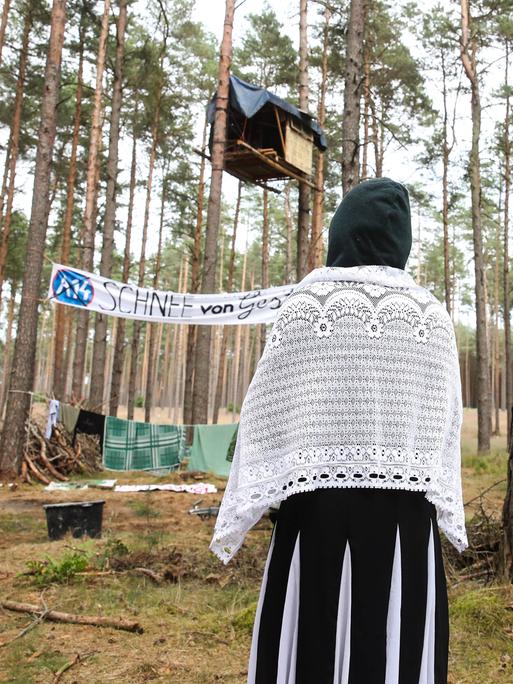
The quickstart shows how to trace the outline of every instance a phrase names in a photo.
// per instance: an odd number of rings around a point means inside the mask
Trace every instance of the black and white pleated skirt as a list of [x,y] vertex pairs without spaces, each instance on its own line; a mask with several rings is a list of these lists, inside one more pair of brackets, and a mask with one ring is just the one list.
[[282,503],[273,530],[256,613],[248,670],[248,684],[447,684],[447,669],[449,636],[447,591],[435,508],[421,492],[339,488],[294,494]]

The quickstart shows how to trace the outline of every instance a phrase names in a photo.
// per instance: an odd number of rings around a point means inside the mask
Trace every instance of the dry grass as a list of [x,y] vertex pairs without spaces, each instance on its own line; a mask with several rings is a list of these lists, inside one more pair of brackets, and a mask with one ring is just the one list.
[[[162,492],[127,494],[96,491],[47,493],[39,486],[24,485],[15,492],[0,489],[0,593],[3,598],[38,603],[42,592],[48,606],[70,612],[136,618],[146,630],[140,635],[102,628],[45,622],[0,650],[0,682],[35,684],[52,682],[53,673],[80,653],[88,656],[62,676],[60,682],[83,684],[162,682],[186,684],[245,683],[252,624],[271,524],[265,519],[249,534],[244,547],[229,566],[224,566],[207,550],[215,520],[202,520],[186,512],[199,497],[207,505],[215,505],[223,494],[200,496]],[[450,684],[513,684],[513,586],[486,586],[470,580],[450,589],[451,625]],[[48,541],[42,503],[99,498],[106,499],[102,539]],[[463,439],[465,500],[470,500],[505,476],[505,436],[494,438],[494,454],[485,458],[475,456],[475,413],[467,411]],[[112,574],[80,575],[66,583],[53,584],[42,591],[28,576],[20,577],[30,560],[59,559],[75,550],[87,554],[91,567],[116,568]],[[0,618],[0,643],[8,642],[33,620],[30,616],[5,611]],[[494,487],[468,509],[470,517],[480,503],[489,514],[498,515],[504,492],[504,483]],[[159,586],[146,577],[133,574],[130,569],[142,564],[170,578]],[[119,476],[120,482],[178,481],[178,475],[158,478],[139,473]],[[209,476],[204,479],[223,487],[223,481]]]

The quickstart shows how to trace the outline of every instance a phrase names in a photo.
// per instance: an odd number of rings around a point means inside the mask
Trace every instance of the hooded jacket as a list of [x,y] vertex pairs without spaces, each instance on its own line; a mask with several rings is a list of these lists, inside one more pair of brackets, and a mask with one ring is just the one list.
[[366,265],[386,265],[404,270],[411,249],[412,237],[410,208],[408,191],[405,186],[387,177],[364,180],[348,192],[339,205],[330,224],[326,266],[347,267]]

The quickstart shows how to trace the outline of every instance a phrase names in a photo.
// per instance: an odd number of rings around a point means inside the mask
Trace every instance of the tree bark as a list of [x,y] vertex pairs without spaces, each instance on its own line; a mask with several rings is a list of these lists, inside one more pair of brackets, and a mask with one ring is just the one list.
[[[122,379],[125,357],[126,346],[125,335],[125,319],[119,318],[116,332],[110,398],[109,412],[111,416],[117,416],[120,400],[121,381]],[[138,105],[138,100],[135,105],[133,139],[132,150],[129,194],[128,211],[123,262],[122,279],[123,283],[128,282],[130,271],[131,240],[136,180],[137,142],[135,127],[135,123],[137,119]]]
[[344,96],[344,108],[342,130],[342,183],[344,196],[353,187],[358,184],[360,175],[359,164],[359,156],[360,140],[359,136],[360,114],[360,101],[362,89],[362,79],[365,6],[364,0],[351,0],[349,14],[349,21],[347,31]]
[[[509,200],[511,189],[511,152],[510,129],[510,102],[508,73],[509,53],[509,42],[506,39],[505,70],[506,110],[504,124],[504,205],[503,260],[503,306],[504,328],[505,362],[505,380],[507,417],[509,417],[513,401],[513,386],[511,350],[510,298],[509,251]],[[510,431],[511,426],[508,418],[507,424],[508,444],[511,437]]]
[[8,396],[6,418],[0,448],[0,471],[17,471],[23,454],[26,421],[29,413],[33,386],[36,350],[38,310],[44,250],[48,223],[48,205],[49,183],[56,129],[56,112],[60,83],[62,50],[66,17],[66,0],[54,0],[52,8],[50,37],[45,72],[41,121],[39,130],[34,177],[34,186],[26,256],[26,262],[10,386],[11,391]]
[[[226,355],[229,331],[229,326],[224,325],[223,330],[219,366],[214,404],[213,417],[213,423],[218,423],[219,413],[223,391],[226,366]],[[228,274],[227,291],[231,292],[233,288],[235,259],[235,247],[240,211],[242,183],[243,182],[239,181],[237,198],[234,218]]]
[[[116,220],[117,197],[118,151],[119,144],[122,92],[123,68],[125,44],[125,33],[127,22],[127,0],[119,0],[119,10],[116,37],[116,56],[115,60],[109,141],[109,150],[107,164],[107,177],[106,198],[102,249],[100,265],[100,275],[107,278],[111,276],[113,263],[114,241],[114,235]],[[95,361],[92,372],[90,395],[90,404],[103,407],[103,400],[105,380],[105,370],[107,339],[107,317],[97,313],[95,320],[95,332],[93,353]]]
[[442,85],[444,114],[443,119],[443,166],[442,189],[442,211],[443,233],[444,257],[444,272],[445,302],[448,313],[452,316],[451,307],[451,273],[449,243],[448,204],[448,182],[449,160],[451,148],[448,143],[448,121],[447,98],[447,78],[444,53],[442,49],[441,55],[442,75]]
[[[264,188],[263,195],[263,219],[262,242],[262,258],[261,287],[265,289],[269,288],[269,263],[270,243],[269,220],[268,191]],[[265,324],[260,324],[260,354],[262,354],[266,343],[266,328]]]
[[[161,103],[163,84],[161,79],[158,88],[157,98],[152,131],[152,142],[149,163],[149,169],[147,182],[144,217],[141,245],[141,251],[139,263],[138,286],[143,288],[144,282],[146,255],[146,248],[149,220],[149,213],[151,201],[153,177],[154,170],[158,145]],[[142,326],[142,322],[138,320],[134,320],[133,327],[133,333],[131,347],[131,355],[128,398],[128,419],[133,421],[137,373],[139,343]],[[161,73],[163,73],[163,61],[165,50],[161,52]]]
[[491,412],[489,374],[489,356],[487,334],[486,279],[482,235],[480,163],[479,147],[481,120],[480,90],[476,65],[477,38],[471,35],[471,18],[469,8],[469,0],[461,0],[461,58],[466,75],[470,82],[472,97],[472,144],[469,163],[470,169],[473,238],[474,252],[476,307],[476,333],[477,379],[478,437],[478,453],[490,453],[490,434]]
[[[504,577],[507,577],[510,582],[513,582],[513,439],[509,438],[508,447],[507,484],[506,494],[503,506],[502,515],[502,526],[503,532],[499,565],[500,564],[499,570]],[[509,431],[510,436],[513,432],[513,409],[510,409],[507,419],[510,424]]]
[[21,117],[27,64],[28,62],[29,39],[33,21],[33,11],[30,3],[25,3],[25,9],[24,22],[18,72],[15,95],[13,116],[10,135],[10,148],[8,173],[9,177],[6,210],[3,222],[0,245],[0,299],[3,287],[11,225],[14,195],[15,191],[16,167],[18,158],[21,124]]
[[4,344],[3,355],[2,384],[0,390],[0,423],[3,416],[9,381],[12,343],[13,334],[14,320],[15,300],[17,292],[17,283],[13,282],[11,286],[11,290],[7,313],[7,322],[6,335]]
[[513,446],[512,423],[513,414],[512,399],[510,311],[509,289],[510,285],[509,270],[509,197],[511,186],[511,146],[509,134],[510,128],[510,102],[508,73],[509,51],[509,41],[506,39],[505,67],[506,111],[504,125],[504,185],[505,189],[504,210],[503,261],[503,275],[505,368],[506,402],[508,453],[507,476],[507,489],[502,512],[502,519],[503,535],[500,556],[503,574],[513,583]]
[[[311,235],[309,248],[308,267],[309,271],[321,266],[323,262],[323,247],[322,232],[324,213],[324,176],[325,160],[323,152],[317,151],[317,161],[315,179],[315,186],[312,216]],[[324,129],[326,118],[326,108],[325,104],[328,81],[328,59],[329,37],[329,25],[331,17],[331,9],[326,4],[324,15],[324,23],[321,65],[321,78],[317,118],[320,126]]]
[[0,22],[0,66],[2,63],[2,55],[3,49],[5,42],[5,35],[11,2],[11,0],[4,0],[2,12],[2,16]]
[[[192,253],[191,280],[190,293],[198,293],[200,286],[200,274],[202,231],[205,188],[205,175],[206,159],[205,154],[208,122],[205,118],[202,140],[202,155],[200,159],[200,167],[198,189],[197,211]],[[183,421],[187,425],[192,425],[193,405],[194,362],[197,326],[187,325],[186,363],[184,389]],[[192,441],[192,430],[187,430],[187,443]]]
[[293,263],[293,256],[292,252],[293,246],[293,225],[290,202],[290,186],[287,182],[285,186],[284,195],[284,209],[287,234],[286,235],[286,267],[285,280],[288,284],[294,282]]
[[[75,100],[74,124],[67,182],[65,212],[63,224],[60,253],[60,262],[64,265],[68,265],[70,254],[77,169],[77,156],[81,123],[82,107],[83,83],[84,44],[85,24],[84,19],[85,13],[82,5],[82,10],[79,34],[79,59],[77,75],[77,83]],[[66,398],[66,380],[68,365],[64,362],[69,353],[69,347],[72,343],[71,335],[72,313],[66,306],[56,306],[56,331],[54,351],[54,364],[53,385],[55,396],[62,400]]]
[[[298,217],[296,274],[298,282],[306,275],[308,264],[308,239],[310,223],[311,196],[310,187],[306,184],[300,182],[298,196]],[[308,27],[307,20],[308,0],[300,0],[300,24],[299,47],[299,108],[305,111],[309,110],[308,52]]]
[[[224,166],[224,149],[226,137],[228,98],[229,94],[229,76],[232,53],[232,38],[235,0],[226,0],[223,40],[222,40],[218,74],[218,87],[216,97],[216,110],[214,123],[212,153],[212,170],[208,205],[201,292],[210,293],[214,291],[217,250],[217,242],[220,222],[223,164]],[[210,360],[209,356],[211,333],[211,326],[203,326],[198,327],[195,360],[195,373],[193,389],[193,424],[206,423],[208,418],[209,374]]]
[[[157,340],[155,335],[157,324],[147,323],[148,351],[148,362],[146,378],[145,407],[145,421],[150,423],[151,417],[151,412],[154,396],[154,382],[155,374],[154,372],[156,363],[155,354],[160,347],[156,345]],[[163,238],[164,216],[167,197],[167,177],[169,170],[169,157],[164,168],[163,177],[158,242],[153,283],[153,289],[157,291],[159,284],[160,273],[161,267],[161,258]]]
[[363,55],[363,62],[364,80],[363,87],[364,109],[364,135],[362,159],[361,174],[361,179],[367,178],[369,174],[368,167],[368,151],[370,138],[369,127],[369,116],[371,92],[370,89],[370,58],[368,46],[364,42]]
[[[97,166],[102,126],[102,103],[103,83],[109,23],[110,0],[104,0],[104,7],[98,49],[95,92],[91,125],[87,172],[86,200],[82,230],[82,268],[89,272],[93,270],[94,258],[95,227],[94,218],[96,213],[97,193],[96,181],[97,175]],[[79,309],[77,317],[72,392],[76,400],[82,398],[85,366],[85,355],[88,331],[89,313],[86,309]]]
[[500,394],[499,390],[500,384],[500,350],[499,327],[499,287],[500,277],[499,268],[500,246],[500,228],[501,206],[501,198],[499,198],[498,217],[496,225],[495,244],[494,283],[493,310],[493,340],[491,377],[492,387],[492,395],[495,423],[491,426],[492,434],[496,436],[500,435]]

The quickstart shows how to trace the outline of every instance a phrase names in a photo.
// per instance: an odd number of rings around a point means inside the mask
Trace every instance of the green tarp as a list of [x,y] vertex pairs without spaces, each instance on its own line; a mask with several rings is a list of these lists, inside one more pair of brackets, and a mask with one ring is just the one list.
[[227,459],[228,450],[232,439],[238,427],[238,423],[226,424],[198,425],[194,426],[193,442],[190,454],[188,469],[209,472],[222,476],[228,476],[231,464]]
[[162,425],[124,420],[107,416],[105,426],[105,434],[103,448],[103,465],[105,469],[114,470],[150,470],[177,467],[180,462],[180,456],[184,434],[184,426],[172,425]]

